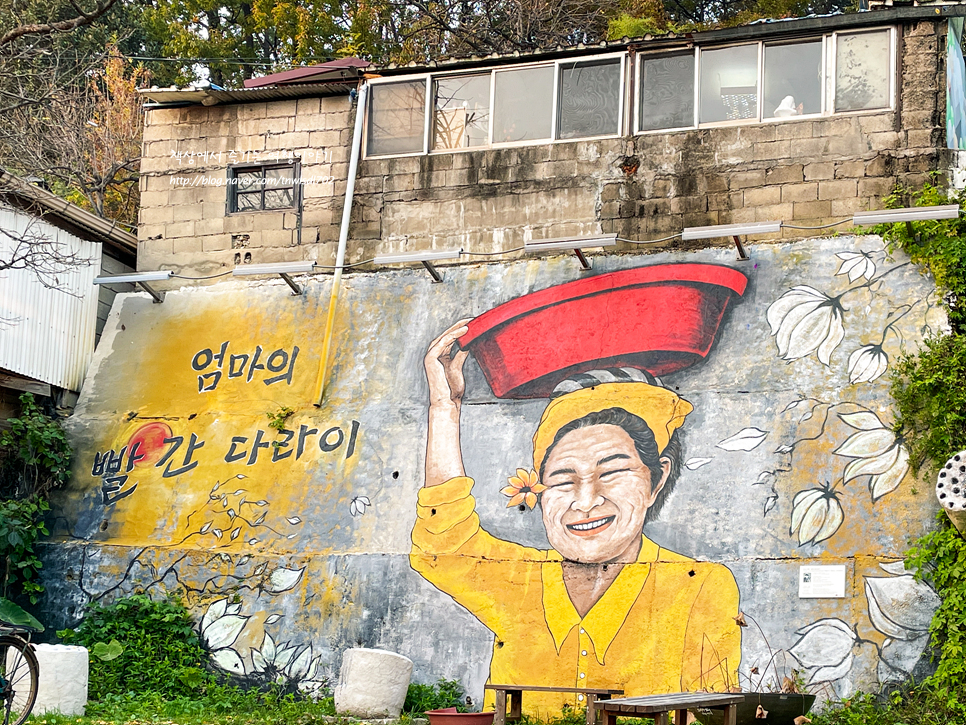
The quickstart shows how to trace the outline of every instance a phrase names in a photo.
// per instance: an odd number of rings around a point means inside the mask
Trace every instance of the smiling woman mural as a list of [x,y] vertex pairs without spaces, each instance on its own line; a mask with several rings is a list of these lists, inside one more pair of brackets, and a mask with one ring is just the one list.
[[[645,524],[658,513],[681,472],[681,447],[676,433],[694,407],[674,392],[661,386],[651,372],[676,371],[707,355],[729,299],[744,292],[745,278],[732,269],[710,265],[665,265],[598,276],[519,298],[472,321],[458,321],[433,341],[424,360],[430,395],[424,489],[420,491],[411,558],[413,568],[477,617],[495,635],[489,681],[549,686],[622,688],[635,694],[732,687],[737,681],[741,639],[734,617],[738,614],[738,588],[727,566],[694,560],[661,547],[643,535]],[[469,353],[464,347],[477,350],[494,392],[509,397],[537,397],[558,377],[533,438],[533,470],[519,469],[504,490],[512,505],[539,507],[551,550],[537,550],[497,538],[482,530],[460,446],[460,410],[465,387],[463,365]],[[527,702],[532,711],[557,711],[574,696],[543,692]],[[514,362],[493,354],[493,345],[519,351],[524,336],[528,357]],[[613,319],[607,330],[580,313],[584,310]],[[556,331],[551,339],[540,341],[540,326]]]

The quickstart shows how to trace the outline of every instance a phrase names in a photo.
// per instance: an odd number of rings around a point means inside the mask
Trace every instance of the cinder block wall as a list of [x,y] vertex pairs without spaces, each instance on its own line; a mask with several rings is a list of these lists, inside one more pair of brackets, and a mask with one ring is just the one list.
[[[432,248],[490,252],[516,248],[529,238],[615,233],[630,240],[654,240],[680,231],[683,227],[779,219],[806,228],[846,219],[856,211],[878,208],[896,184],[921,185],[929,172],[949,167],[944,137],[945,97],[945,20],[909,22],[899,26],[899,91],[896,111],[693,130],[598,141],[585,141],[412,157],[363,160],[359,169],[347,261],[365,260],[377,253]],[[334,261],[346,181],[354,111],[347,96],[148,111],[142,164],[139,268],[171,268],[197,274],[225,270],[237,263],[311,259],[327,265]],[[304,185],[302,227],[295,212],[226,213],[228,151],[302,158],[302,175],[317,180]],[[775,237],[811,236],[811,232],[787,229]],[[657,247],[684,247],[677,239]]]

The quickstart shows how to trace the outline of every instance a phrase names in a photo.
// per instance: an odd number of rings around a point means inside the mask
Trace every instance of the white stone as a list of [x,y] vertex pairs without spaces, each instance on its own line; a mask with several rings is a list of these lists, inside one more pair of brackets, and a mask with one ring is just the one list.
[[35,648],[40,670],[37,699],[33,711],[35,715],[56,712],[71,716],[84,716],[88,693],[89,661],[88,651],[85,647],[63,645],[37,644]]
[[401,655],[387,651],[363,648],[353,648],[344,652],[339,681],[334,691],[335,708],[338,714],[362,718],[376,718],[380,717],[397,718],[400,714],[407,692],[413,667],[412,661]]

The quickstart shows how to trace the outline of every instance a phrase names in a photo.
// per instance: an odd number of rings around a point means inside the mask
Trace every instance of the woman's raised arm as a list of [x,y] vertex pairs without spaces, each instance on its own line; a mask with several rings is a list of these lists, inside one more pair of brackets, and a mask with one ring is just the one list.
[[453,478],[465,475],[460,446],[460,410],[465,387],[463,365],[468,353],[462,349],[454,354],[453,350],[456,340],[467,332],[468,317],[454,324],[432,342],[424,359],[424,365],[429,386],[429,404],[427,449],[425,467],[425,486],[435,486]]

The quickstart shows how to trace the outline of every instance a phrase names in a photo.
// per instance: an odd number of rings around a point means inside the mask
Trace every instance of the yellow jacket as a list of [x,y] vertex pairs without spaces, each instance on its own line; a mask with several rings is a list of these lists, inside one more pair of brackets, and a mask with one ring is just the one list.
[[[481,528],[471,493],[473,479],[457,477],[441,485],[420,489],[410,562],[416,571],[471,612],[495,634],[489,682],[503,684],[624,689],[627,696],[706,689],[724,690],[737,683],[741,634],[733,618],[738,612],[739,591],[731,571],[723,565],[693,560],[662,548],[644,537],[637,563],[625,565],[607,591],[582,620],[570,601],[562,575],[561,556],[554,550],[544,551],[497,539]],[[558,714],[565,704],[581,708],[584,697],[552,693],[528,693],[524,698],[524,711],[534,715]],[[493,694],[488,691],[485,704],[492,708]]]

